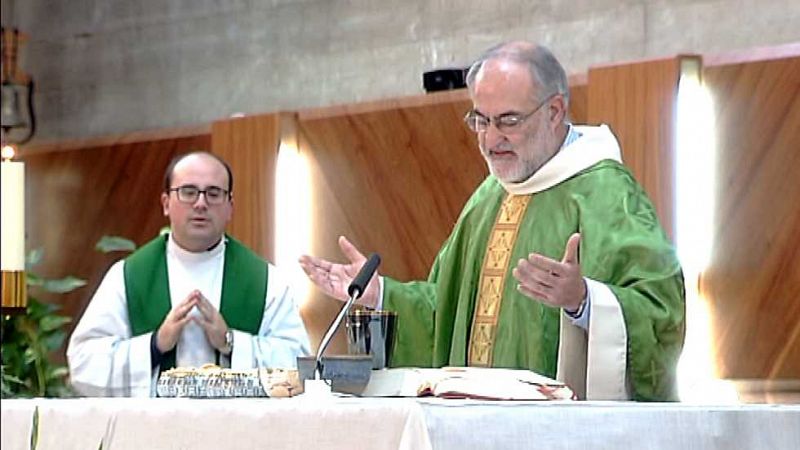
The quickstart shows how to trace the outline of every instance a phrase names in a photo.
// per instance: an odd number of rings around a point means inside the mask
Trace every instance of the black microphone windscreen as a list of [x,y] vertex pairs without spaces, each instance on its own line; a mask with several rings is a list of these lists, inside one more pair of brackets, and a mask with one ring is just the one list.
[[368,284],[375,272],[381,261],[380,256],[376,253],[371,254],[349,286],[347,290],[348,293],[351,297],[360,298],[366,289]]

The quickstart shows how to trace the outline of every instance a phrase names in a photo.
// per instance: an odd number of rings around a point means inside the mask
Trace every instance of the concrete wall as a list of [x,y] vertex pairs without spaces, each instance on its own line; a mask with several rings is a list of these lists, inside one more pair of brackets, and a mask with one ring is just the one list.
[[2,24],[14,24],[32,36],[24,51],[23,67],[37,82],[36,110],[39,122],[38,142],[201,124],[238,112],[252,113],[320,106],[422,93],[421,73],[434,68],[465,65],[489,45],[512,38],[535,39],[551,47],[570,73],[584,72],[591,65],[687,52],[721,52],[800,41],[800,3],[795,0],[548,0],[403,0],[231,0],[2,0]]

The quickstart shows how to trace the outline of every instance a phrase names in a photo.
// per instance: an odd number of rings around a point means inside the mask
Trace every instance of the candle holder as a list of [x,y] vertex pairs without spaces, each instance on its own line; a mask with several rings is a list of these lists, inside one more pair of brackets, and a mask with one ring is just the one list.
[[27,296],[26,277],[24,271],[8,271],[2,270],[2,315],[14,315],[24,313],[27,308]]

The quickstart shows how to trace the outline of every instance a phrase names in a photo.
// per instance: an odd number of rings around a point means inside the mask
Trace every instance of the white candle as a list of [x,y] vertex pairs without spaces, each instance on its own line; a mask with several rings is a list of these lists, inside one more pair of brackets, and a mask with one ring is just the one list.
[[2,168],[0,175],[2,182],[1,210],[0,215],[2,222],[0,228],[2,240],[0,242],[1,248],[0,263],[3,271],[24,271],[25,267],[24,184],[24,163],[17,161],[3,160],[0,164]]

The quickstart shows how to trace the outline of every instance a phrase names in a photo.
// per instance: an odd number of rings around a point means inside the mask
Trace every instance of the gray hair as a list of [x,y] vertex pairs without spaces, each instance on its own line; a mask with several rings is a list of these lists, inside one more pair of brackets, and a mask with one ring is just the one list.
[[549,49],[543,46],[521,41],[513,41],[499,44],[489,49],[480,56],[470,67],[466,78],[467,86],[471,89],[478,73],[486,61],[497,59],[512,61],[527,67],[532,78],[541,89],[540,98],[533,100],[540,101],[554,94],[563,94],[565,107],[569,105],[569,88],[566,74],[562,66]]

